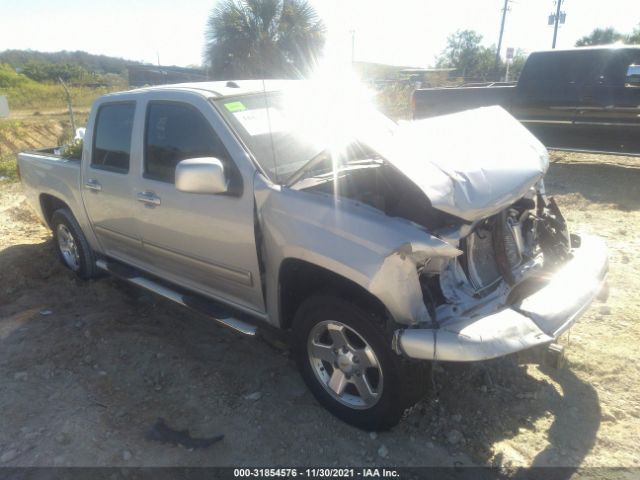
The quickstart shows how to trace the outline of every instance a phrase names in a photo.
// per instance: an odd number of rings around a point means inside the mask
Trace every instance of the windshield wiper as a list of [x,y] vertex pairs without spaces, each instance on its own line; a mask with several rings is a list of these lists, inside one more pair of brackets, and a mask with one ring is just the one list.
[[[345,154],[340,156],[336,163],[342,166],[355,165],[363,166],[374,163],[379,164],[383,164],[383,159],[380,155],[369,148],[355,141],[345,149]],[[324,149],[305,163],[288,178],[285,183],[286,187],[291,187],[306,177],[309,172],[314,170],[318,165],[327,160],[331,160],[331,155],[327,149]],[[337,165],[332,163],[332,169],[336,169]]]
[[288,188],[294,185],[304,178],[305,178],[308,171],[313,170],[313,168],[326,159],[327,155],[327,150],[325,149],[320,152],[309,160],[300,168],[287,178],[285,184]]

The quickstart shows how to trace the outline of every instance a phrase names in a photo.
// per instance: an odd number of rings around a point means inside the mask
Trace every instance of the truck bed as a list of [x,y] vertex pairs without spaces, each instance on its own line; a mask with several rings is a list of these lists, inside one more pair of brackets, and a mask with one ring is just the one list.
[[498,86],[478,86],[419,89],[414,92],[414,119],[431,117],[486,106],[499,105],[509,111],[512,98],[515,91],[515,85],[502,85]]
[[[18,153],[18,167],[25,194],[30,204],[35,206],[42,205],[43,198],[48,194],[67,203],[77,218],[83,218],[82,201],[80,197],[80,159],[69,159],[63,158],[54,152],[58,147],[48,148]],[[45,224],[46,222],[41,208],[33,208]]]

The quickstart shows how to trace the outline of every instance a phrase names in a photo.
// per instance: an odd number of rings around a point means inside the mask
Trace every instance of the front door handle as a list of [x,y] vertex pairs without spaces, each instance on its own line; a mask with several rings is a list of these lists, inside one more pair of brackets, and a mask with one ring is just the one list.
[[154,193],[150,191],[145,191],[137,194],[137,199],[141,202],[150,205],[157,206],[161,204],[160,198]]
[[86,189],[98,192],[101,191],[101,185],[97,180],[93,179],[88,179],[85,183],[85,187]]

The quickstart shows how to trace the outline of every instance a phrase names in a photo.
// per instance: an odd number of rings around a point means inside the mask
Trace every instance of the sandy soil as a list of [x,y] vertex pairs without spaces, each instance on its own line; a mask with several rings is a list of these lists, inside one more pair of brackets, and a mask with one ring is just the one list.
[[[373,435],[346,426],[324,411],[306,390],[287,352],[260,341],[244,339],[202,318],[110,278],[81,283],[57,263],[48,231],[37,223],[16,184],[0,184],[0,465],[281,465],[461,465],[544,466],[640,466],[640,360],[638,315],[640,311],[640,260],[636,254],[640,245],[640,162],[635,158],[555,153],[546,185],[556,196],[574,231],[597,233],[607,239],[611,256],[610,299],[606,305],[596,303],[570,332],[566,366],[558,370],[514,357],[463,367],[436,365],[434,373],[435,390],[392,431]],[[189,429],[196,436],[225,435],[224,440],[205,449],[192,450],[146,441],[143,435],[159,416],[174,428]]]

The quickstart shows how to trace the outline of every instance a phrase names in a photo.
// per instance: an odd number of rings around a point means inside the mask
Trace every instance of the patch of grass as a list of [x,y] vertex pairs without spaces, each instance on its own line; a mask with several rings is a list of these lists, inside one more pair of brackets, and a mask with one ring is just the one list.
[[3,134],[4,132],[11,131],[17,131],[22,127],[22,123],[20,120],[10,119],[1,119],[0,122],[0,134]]
[[0,159],[0,184],[8,182],[13,182],[17,181],[18,177],[17,172],[17,160],[15,155],[3,155]]
[[[11,110],[18,110],[35,109],[39,110],[50,108],[62,109],[67,107],[66,98],[64,91],[61,85],[49,84],[40,84],[33,82],[36,84],[17,87],[0,88],[0,94],[7,97]],[[74,107],[87,107],[91,105],[94,100],[100,96],[113,91],[122,90],[122,88],[115,88],[109,89],[105,87],[94,88],[82,87],[70,87],[70,92]]]
[[[25,130],[25,125],[21,120],[7,119],[0,119],[0,159],[4,159],[15,154],[20,149],[12,148],[12,145],[16,145],[11,140],[22,135]],[[2,176],[1,172],[0,176]]]
[[[67,108],[65,92],[61,84],[37,82],[23,75],[16,73],[10,66],[0,64],[0,95],[6,96],[11,110],[34,109],[38,111],[45,108]],[[125,84],[115,84],[108,87],[69,86],[70,93],[74,107],[88,107],[97,97],[110,92],[126,89]]]

